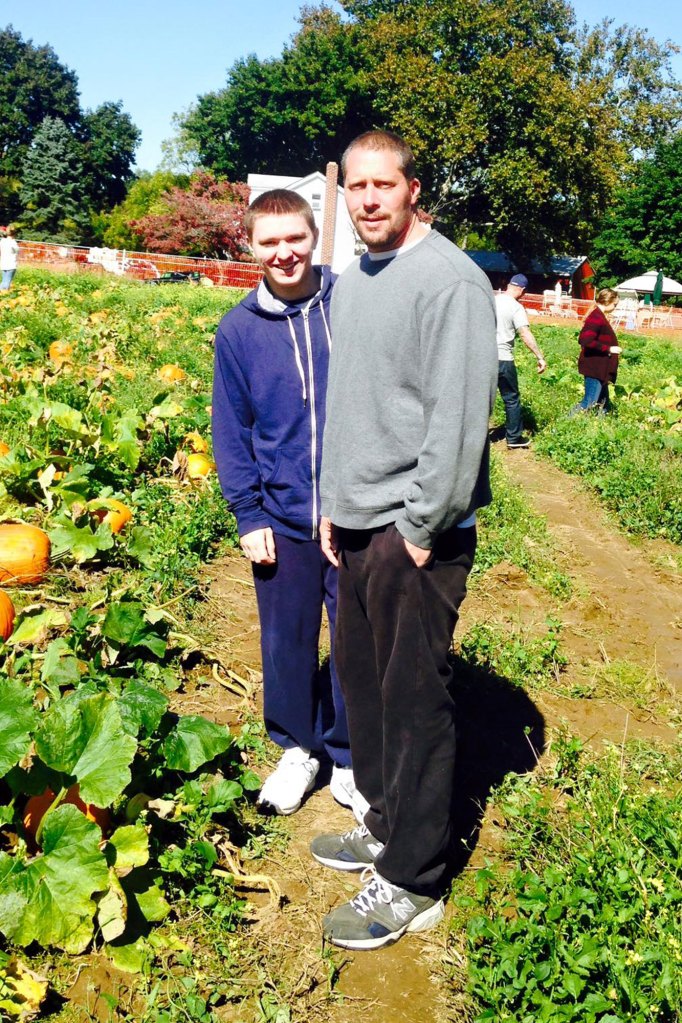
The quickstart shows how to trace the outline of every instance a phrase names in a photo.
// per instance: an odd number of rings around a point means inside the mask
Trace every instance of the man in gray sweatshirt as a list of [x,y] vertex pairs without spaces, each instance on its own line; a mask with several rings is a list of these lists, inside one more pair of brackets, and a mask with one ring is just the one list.
[[369,251],[338,280],[331,306],[332,336],[321,481],[321,547],[340,571],[335,660],[346,702],[356,784],[370,806],[361,826],[343,835],[320,835],[311,844],[312,855],[321,863],[340,870],[369,870],[369,881],[355,898],[328,914],[323,924],[327,940],[352,949],[373,949],[442,919],[455,755],[455,726],[448,653],[476,547],[475,509],[490,502],[487,431],[497,383],[494,298],[487,278],[458,248],[417,219],[419,188],[412,151],[391,132],[371,131],[353,140],[342,160],[345,196],[353,224]]

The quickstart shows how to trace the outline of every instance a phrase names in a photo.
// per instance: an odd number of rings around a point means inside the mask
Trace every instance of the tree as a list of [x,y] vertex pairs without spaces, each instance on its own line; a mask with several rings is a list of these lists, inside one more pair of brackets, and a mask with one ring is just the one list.
[[341,0],[346,19],[323,7],[303,10],[301,30],[277,60],[261,61],[252,56],[233,66],[226,89],[202,97],[183,125],[197,146],[203,164],[219,173],[244,175],[249,171],[299,174],[305,167],[338,158],[346,143],[361,129],[378,125],[399,131],[414,147],[424,188],[424,203],[458,236],[485,228],[516,261],[563,250],[583,251],[615,191],[641,149],[675,126],[680,116],[680,88],[672,78],[669,61],[672,44],[659,45],[643,31],[605,25],[577,31],[570,0],[518,0],[511,8],[506,0]]
[[[491,225],[501,247],[518,261],[563,250],[580,251],[588,241],[631,159],[634,136],[629,127],[637,122],[642,126],[639,141],[662,127],[663,106],[668,102],[667,125],[673,124],[680,111],[676,87],[665,70],[670,47],[658,47],[643,33],[623,33],[607,40],[591,60],[584,57],[586,42],[575,31],[573,10],[567,0],[520,0],[511,9],[505,0],[405,0],[389,5],[380,0],[349,0],[344,5],[363,27],[360,38],[375,60],[370,74],[375,106],[384,121],[411,141],[422,168],[427,200],[450,222],[462,226]],[[627,59],[617,45],[618,37],[628,41]],[[638,61],[645,50],[648,70],[642,71]]]
[[141,138],[141,133],[133,123],[129,115],[122,110],[122,102],[104,102],[93,111],[87,111],[82,119],[81,132],[83,151],[83,162],[87,169],[87,186],[92,206],[97,210],[109,210],[125,198],[127,187],[134,177],[133,168],[135,153]]
[[77,76],[60,62],[50,46],[36,46],[30,41],[26,41],[10,26],[0,32],[0,158],[5,174],[21,176],[23,169],[23,160],[37,130],[47,116],[60,118],[65,124],[75,128],[80,118]]
[[189,184],[189,177],[166,171],[142,172],[131,184],[124,200],[109,213],[97,217],[97,236],[104,245],[114,248],[136,250],[141,249],[145,245],[143,236],[130,226],[134,222],[141,220],[149,214],[163,214],[166,208],[163,200],[173,188],[186,189]]
[[24,237],[66,243],[83,243],[89,235],[89,208],[83,192],[84,173],[78,144],[66,124],[59,118],[46,117],[36,132],[31,146],[26,157],[20,197],[23,208],[22,219]]
[[667,276],[682,280],[682,207],[679,200],[682,189],[682,131],[668,141],[659,143],[653,155],[638,164],[629,183],[619,191],[616,201],[606,216],[592,248],[590,259],[601,284],[609,285],[651,269],[663,269]]
[[243,215],[247,208],[249,189],[245,184],[218,180],[205,170],[192,175],[187,191],[175,186],[159,197],[157,209],[131,224],[132,229],[141,236],[147,249],[152,251],[237,260],[249,248],[243,225]]
[[357,27],[346,23],[327,6],[316,9],[303,7],[301,14],[301,29],[279,59],[261,61],[254,55],[238,60],[229,71],[226,89],[200,96],[197,104],[181,122],[182,130],[198,151],[202,164],[216,173],[232,178],[245,178],[249,172],[269,172],[297,176],[307,169],[323,167],[328,161],[338,159],[339,153],[356,134],[373,124],[371,97],[364,79],[365,64],[359,44]]

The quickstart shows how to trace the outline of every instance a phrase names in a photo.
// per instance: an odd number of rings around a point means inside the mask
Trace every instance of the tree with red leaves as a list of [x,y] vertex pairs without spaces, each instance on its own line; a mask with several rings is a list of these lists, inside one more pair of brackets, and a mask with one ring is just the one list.
[[218,179],[207,171],[197,171],[192,176],[187,190],[175,187],[161,196],[155,210],[139,220],[131,221],[129,226],[142,237],[147,250],[161,253],[176,254],[234,260],[242,258],[249,248],[243,225],[243,216],[248,206],[249,188],[245,183],[233,183]]

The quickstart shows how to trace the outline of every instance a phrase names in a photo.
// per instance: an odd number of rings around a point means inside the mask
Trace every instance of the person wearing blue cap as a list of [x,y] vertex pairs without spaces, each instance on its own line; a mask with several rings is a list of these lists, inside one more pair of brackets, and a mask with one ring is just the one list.
[[519,300],[528,286],[528,278],[522,274],[516,274],[511,279],[505,291],[496,295],[497,329],[496,335],[498,350],[498,388],[505,407],[506,431],[506,441],[509,448],[527,448],[530,444],[529,439],[523,435],[523,428],[517,370],[514,361],[514,345],[517,333],[536,358],[538,373],[543,373],[547,366],[544,357],[530,329],[527,313]]

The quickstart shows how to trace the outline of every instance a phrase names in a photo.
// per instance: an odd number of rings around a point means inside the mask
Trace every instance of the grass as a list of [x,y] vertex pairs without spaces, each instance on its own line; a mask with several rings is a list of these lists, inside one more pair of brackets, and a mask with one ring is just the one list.
[[452,993],[463,1008],[462,1019],[522,1023],[645,1023],[678,1021],[682,1010],[682,793],[679,782],[682,750],[668,751],[642,743],[609,749],[602,756],[590,755],[576,739],[559,735],[553,744],[551,759],[535,776],[509,777],[495,796],[495,818],[502,821],[502,858],[462,877],[454,890],[455,917],[449,934]]
[[569,419],[568,413],[582,395],[582,379],[577,372],[577,328],[532,326],[549,364],[546,373],[539,377],[524,350],[517,355],[525,422],[535,433],[534,450],[551,458],[564,471],[582,478],[612,512],[621,526],[634,535],[682,543],[682,474],[678,471],[682,446],[682,349],[669,340],[631,335],[622,338],[623,351],[612,411],[608,416],[578,415]]

